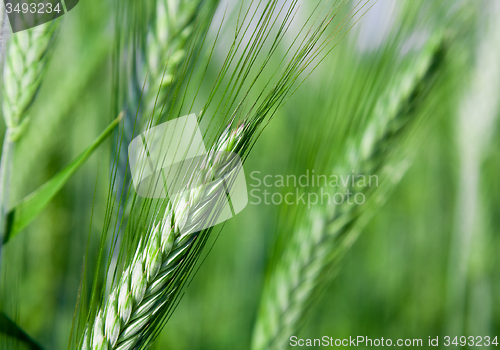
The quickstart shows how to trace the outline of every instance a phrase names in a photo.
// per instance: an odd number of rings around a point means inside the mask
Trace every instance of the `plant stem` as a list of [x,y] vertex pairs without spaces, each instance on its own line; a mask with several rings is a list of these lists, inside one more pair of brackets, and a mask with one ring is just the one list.
[[3,144],[1,161],[0,162],[0,264],[1,262],[1,255],[3,244],[4,237],[6,229],[6,217],[8,212],[9,198],[10,182],[11,172],[13,160],[13,155],[15,144],[12,139],[10,129],[7,129],[4,140]]

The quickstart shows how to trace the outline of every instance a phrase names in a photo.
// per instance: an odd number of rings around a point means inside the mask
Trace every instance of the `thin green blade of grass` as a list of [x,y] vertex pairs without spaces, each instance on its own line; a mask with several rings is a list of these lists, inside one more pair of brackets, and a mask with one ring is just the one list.
[[62,170],[38,189],[19,202],[16,206],[9,211],[7,218],[7,227],[3,242],[4,244],[21,232],[32,220],[34,220],[50,201],[63,187],[72,176],[88,159],[98,147],[112,132],[119,124],[123,115],[119,115],[103,132],[95,141],[76,158]]
[[17,339],[25,344],[29,349],[34,350],[43,350],[43,348],[28,335],[28,334],[6,315],[2,312],[0,312],[0,332],[6,335]]

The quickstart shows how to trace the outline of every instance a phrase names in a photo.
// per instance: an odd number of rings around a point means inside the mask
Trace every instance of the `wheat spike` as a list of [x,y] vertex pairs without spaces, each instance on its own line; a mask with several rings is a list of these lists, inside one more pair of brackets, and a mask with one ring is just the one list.
[[16,139],[20,136],[27,122],[26,113],[34,100],[43,79],[43,73],[49,60],[50,52],[55,36],[59,21],[56,20],[19,33],[11,34],[6,56],[3,80],[3,113],[10,137]]
[[104,307],[100,309],[94,322],[92,330],[86,329],[82,349],[115,349],[124,350],[132,348],[143,339],[154,318],[168,300],[177,287],[171,283],[182,261],[187,255],[197,236],[200,227],[213,210],[212,201],[217,201],[222,189],[220,180],[234,164],[232,157],[228,157],[226,152],[235,152],[246,131],[243,125],[232,131],[226,130],[208,154],[200,170],[190,182],[191,191],[178,195],[172,202],[172,206],[167,209],[163,218],[150,230],[145,239],[138,244],[133,260],[125,269],[118,283],[110,293]]
[[[260,309],[254,331],[252,350],[275,349],[288,348],[290,336],[296,334],[304,322],[306,312],[326,283],[333,264],[338,261],[355,239],[359,231],[353,229],[357,221],[367,221],[355,205],[349,205],[346,201],[333,208],[317,206],[306,212],[297,229],[290,233],[282,254],[267,279],[261,299]],[[387,161],[386,156],[389,148],[397,146],[398,136],[408,128],[416,115],[413,111],[414,106],[433,82],[442,56],[441,36],[437,35],[428,44],[416,65],[412,66],[402,77],[398,84],[394,84],[378,101],[373,111],[373,117],[367,126],[360,140],[353,138],[348,145],[345,159],[336,170],[344,171],[354,169],[356,174],[362,175],[379,174]],[[392,167],[398,170],[392,173],[392,183],[398,182],[409,164],[405,162]],[[354,195],[361,190],[349,186],[343,189]],[[367,192],[365,196],[376,196],[368,189],[361,189]]]
[[[152,22],[147,33],[145,60],[146,65],[143,72],[143,77],[148,76],[143,106],[145,119],[149,119],[154,111],[159,114],[169,92],[172,83],[180,76],[182,64],[188,56],[189,44],[195,33],[195,27],[201,25],[203,30],[208,26],[210,18],[203,17],[200,11],[200,7],[205,1],[201,0],[191,1],[174,1],[158,0],[156,6]],[[210,0],[210,5],[215,6],[219,1]],[[197,23],[197,16],[200,16],[200,23]],[[205,7],[204,11],[211,10]]]
[[[124,63],[127,67],[123,106],[118,107],[126,111],[123,126],[123,138],[120,144],[120,155],[118,169],[119,182],[121,188],[127,170],[128,152],[127,148],[133,137],[143,131],[147,127],[148,121],[153,120],[153,113],[157,121],[161,118],[162,110],[164,115],[169,111],[169,107],[166,103],[167,97],[174,94],[172,86],[182,75],[182,67],[188,55],[189,44],[194,36],[196,25],[202,31],[208,27],[210,17],[205,16],[197,23],[200,7],[207,1],[201,0],[192,1],[168,0],[158,0],[153,3],[153,7],[146,19],[146,30],[142,30],[143,25],[137,15],[128,12],[139,12],[144,11],[144,4],[135,2],[120,4],[125,7],[125,13],[129,18],[125,18],[125,25],[130,26],[125,32],[125,39],[128,43],[124,50],[124,54],[132,59]],[[210,6],[216,6],[219,0],[208,0]],[[129,179],[127,179],[124,188],[128,188]],[[119,199],[121,193],[120,189],[117,193]]]

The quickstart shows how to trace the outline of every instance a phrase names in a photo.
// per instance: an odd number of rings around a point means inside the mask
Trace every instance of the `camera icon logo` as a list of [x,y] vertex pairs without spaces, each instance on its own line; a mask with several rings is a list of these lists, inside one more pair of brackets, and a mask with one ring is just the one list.
[[248,196],[245,177],[240,157],[235,152],[207,152],[195,113],[166,122],[147,130],[132,140],[129,146],[129,162],[132,175],[133,186],[138,196],[148,198],[169,198],[174,204],[181,198],[187,198],[187,202],[194,207],[197,213],[196,222],[185,226],[181,230],[181,234],[198,231],[214,226],[231,218],[245,208],[248,202]]

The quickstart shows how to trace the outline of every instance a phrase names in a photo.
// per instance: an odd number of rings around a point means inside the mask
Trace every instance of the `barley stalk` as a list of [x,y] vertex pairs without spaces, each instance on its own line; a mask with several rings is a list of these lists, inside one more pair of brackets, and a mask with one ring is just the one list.
[[7,128],[5,136],[0,167],[0,241],[2,243],[5,230],[5,216],[8,209],[10,178],[13,154],[16,141],[21,137],[29,122],[27,112],[34,100],[43,79],[43,73],[49,58],[50,49],[52,46],[59,21],[56,20],[22,32],[11,35],[6,55],[3,76],[3,102],[2,107],[4,118]]
[[[369,218],[369,213],[345,202],[335,207],[314,207],[306,213],[296,230],[286,237],[287,243],[280,258],[268,277],[263,291],[258,318],[254,329],[252,349],[256,350],[271,349],[285,349],[289,344],[289,337],[297,333],[305,320],[306,313],[328,280],[328,274],[356,238],[360,228]],[[360,142],[353,138],[347,147],[346,158],[338,170],[349,173],[352,168],[356,170],[355,175],[366,175],[386,173],[391,177],[386,186],[392,187],[401,177],[408,166],[406,162],[385,167],[389,149],[398,146],[398,141],[402,133],[408,129],[416,116],[413,110],[416,104],[434,80],[442,54],[441,40],[431,40],[418,62],[407,71],[399,83],[394,85],[376,104],[373,117],[364,132]],[[362,191],[369,197],[373,197],[373,205],[378,206],[377,193],[368,188],[360,189],[348,185],[344,190],[349,192],[353,195]],[[381,187],[376,191],[386,190]]]
[[[209,153],[201,169],[191,181],[189,187],[194,189],[179,195],[172,202],[172,206],[166,210],[165,215],[150,231],[137,247],[133,260],[125,269],[117,285],[112,289],[105,305],[98,312],[92,328],[85,331],[82,349],[117,349],[122,350],[131,349],[144,339],[152,322],[177,287],[172,281],[183,261],[187,256],[197,237],[200,226],[213,209],[213,200],[217,201],[221,189],[222,177],[234,164],[232,158],[225,156],[226,152],[236,152],[246,131],[243,125],[232,131],[226,130]],[[212,181],[216,181],[206,186],[201,186]]]

